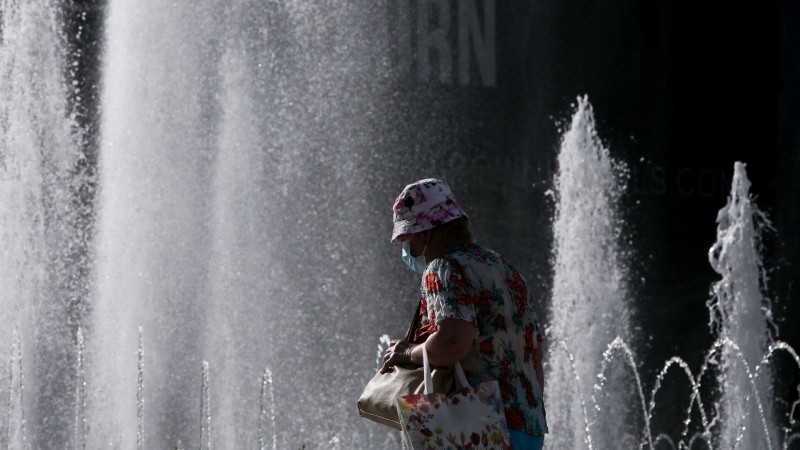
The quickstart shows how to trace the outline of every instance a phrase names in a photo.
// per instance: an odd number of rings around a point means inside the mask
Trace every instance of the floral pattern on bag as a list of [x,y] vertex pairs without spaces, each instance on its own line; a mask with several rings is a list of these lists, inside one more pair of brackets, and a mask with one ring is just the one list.
[[488,381],[472,387],[464,388],[450,395],[434,393],[403,396],[398,401],[398,410],[402,423],[402,427],[414,450],[512,450],[498,384],[496,381]]

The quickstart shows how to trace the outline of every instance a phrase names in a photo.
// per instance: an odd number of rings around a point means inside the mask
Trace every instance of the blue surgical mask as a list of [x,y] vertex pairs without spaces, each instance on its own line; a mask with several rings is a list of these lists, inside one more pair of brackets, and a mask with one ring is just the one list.
[[414,258],[411,254],[410,245],[410,239],[402,243],[402,258],[405,263],[413,270],[421,275],[425,272],[427,265],[426,260],[425,262],[424,252],[418,256]]

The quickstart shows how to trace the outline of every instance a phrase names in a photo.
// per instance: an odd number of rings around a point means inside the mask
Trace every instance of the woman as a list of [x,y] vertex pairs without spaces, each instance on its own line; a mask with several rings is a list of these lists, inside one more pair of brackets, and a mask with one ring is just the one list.
[[422,345],[426,346],[429,362],[434,366],[450,366],[460,361],[470,383],[475,384],[490,380],[498,380],[514,450],[541,449],[547,428],[543,400],[543,375],[539,329],[524,278],[498,254],[473,242],[467,217],[444,182],[436,179],[424,179],[408,185],[394,202],[394,221],[392,242],[401,243],[403,260],[414,270],[422,275],[421,292],[421,323],[412,342],[396,341],[386,352],[381,373],[398,364],[422,364]]

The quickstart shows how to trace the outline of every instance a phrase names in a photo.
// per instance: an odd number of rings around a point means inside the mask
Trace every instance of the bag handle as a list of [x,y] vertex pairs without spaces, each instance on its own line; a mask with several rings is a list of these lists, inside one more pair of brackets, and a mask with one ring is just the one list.
[[[424,387],[426,395],[433,393],[433,386],[431,370],[427,354],[426,343],[422,343],[423,359]],[[458,380],[462,388],[471,387],[460,364],[460,362],[455,362],[455,372]]]
[[421,317],[420,311],[422,303],[421,297],[420,300],[416,308],[414,317],[407,331],[405,340],[410,343],[413,342],[414,336],[419,325]]

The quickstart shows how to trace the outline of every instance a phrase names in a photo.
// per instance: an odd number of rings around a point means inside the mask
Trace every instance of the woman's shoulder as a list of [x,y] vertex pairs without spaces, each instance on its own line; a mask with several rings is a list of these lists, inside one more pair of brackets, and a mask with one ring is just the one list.
[[481,271],[497,265],[503,264],[503,260],[501,256],[494,251],[480,245],[472,243],[455,249],[444,256],[433,260],[429,266],[430,271],[441,273],[453,270],[459,272],[470,272],[476,270]]
[[493,250],[476,243],[471,243],[453,251],[452,254],[454,259],[467,264],[470,263],[476,263],[494,264],[501,263],[503,260],[502,256]]
[[428,269],[429,271],[440,272],[452,270],[461,271],[465,265],[469,265],[470,260],[474,260],[474,254],[475,250],[472,248],[475,244],[470,244],[467,246],[463,246],[452,250],[445,255],[435,259],[429,264]]

